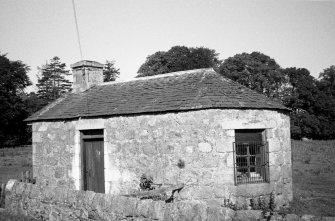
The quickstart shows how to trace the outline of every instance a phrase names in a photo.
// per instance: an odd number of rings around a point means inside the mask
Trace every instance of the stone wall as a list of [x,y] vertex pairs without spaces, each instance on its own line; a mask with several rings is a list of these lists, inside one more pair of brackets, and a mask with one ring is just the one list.
[[33,164],[33,174],[37,179],[40,184],[65,187],[75,189],[74,180],[71,173],[73,169],[73,162],[75,154],[74,152],[75,148],[75,132],[76,130],[73,122],[55,122],[53,123],[34,123],[32,128],[33,130],[33,138],[32,136],[33,144],[33,154],[32,158]]
[[42,186],[28,183],[17,182],[16,180],[10,180],[6,186],[6,190],[5,211],[18,215],[23,215],[41,220],[111,220],[115,221],[120,220],[124,221],[129,220],[147,221],[154,220],[179,221],[194,220],[205,221],[214,221],[225,220],[230,221],[234,220],[239,221],[255,220],[288,221],[309,221],[314,220],[327,221],[334,220],[335,217],[317,217],[309,215],[298,216],[294,214],[280,215],[276,212],[272,213],[265,213],[260,210],[239,210],[235,211],[229,208],[216,205],[207,204],[202,201],[183,201],[172,203],[165,203],[164,201],[142,200],[121,196],[106,194],[96,193],[89,191],[70,190],[69,188],[59,187]]
[[[33,168],[39,184],[46,184],[50,186],[62,186],[80,190],[81,186],[80,143],[80,130],[93,129],[104,129],[105,177],[105,192],[115,194],[127,194],[138,188],[140,176],[144,174],[152,176],[155,183],[171,185],[184,183],[186,186],[177,197],[181,200],[201,200],[218,204],[222,204],[226,198],[240,205],[247,205],[249,199],[259,196],[267,197],[271,192],[275,193],[277,206],[287,205],[292,199],[292,180],[290,134],[289,116],[278,111],[264,110],[227,110],[211,109],[205,110],[173,113],[115,117],[104,119],[83,119],[76,121],[33,123]],[[269,144],[270,178],[270,183],[234,185],[233,151],[233,143],[235,139],[235,129],[257,129],[266,129],[266,137]],[[186,165],[182,168],[177,166],[180,161]]]
[[38,219],[47,220],[128,220],[168,220],[172,221],[191,220],[232,220],[235,215],[234,211],[228,208],[225,208],[209,206],[202,202],[189,202],[167,203],[163,201],[142,200],[127,197],[83,191],[71,190],[67,188],[57,187],[41,186],[28,183],[22,183],[12,180],[7,184],[6,191],[6,203],[5,201],[6,210],[12,213],[24,215]]

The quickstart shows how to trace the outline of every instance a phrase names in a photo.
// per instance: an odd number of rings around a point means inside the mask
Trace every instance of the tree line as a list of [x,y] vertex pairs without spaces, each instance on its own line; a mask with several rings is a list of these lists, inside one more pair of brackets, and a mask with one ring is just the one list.
[[[38,67],[39,72],[36,92],[26,93],[24,89],[32,84],[27,74],[30,69],[30,67],[21,61],[12,61],[8,59],[6,54],[0,55],[0,139],[0,148],[6,146],[14,146],[31,143],[31,127],[27,125],[23,120],[29,116],[70,91],[72,83],[69,79],[71,74],[65,63],[61,62],[60,58],[56,56],[51,59],[40,67]],[[119,69],[115,67],[115,62],[107,60],[103,67],[104,81],[115,81],[118,77],[120,73]]]
[[222,61],[218,59],[219,54],[215,50],[202,47],[196,48],[181,46],[176,46],[166,51],[159,51],[147,57],[145,62],[140,67],[138,71],[137,77],[141,77],[199,68],[212,68],[223,76],[238,82],[243,85],[280,102],[290,109],[291,129],[291,137],[294,139],[300,139],[304,137],[312,139],[335,139],[335,66],[333,65],[323,70],[319,75],[318,79],[314,78],[306,68],[299,68],[295,67],[283,68],[272,58],[260,52],[245,53],[237,54]]
[[[330,66],[321,72],[318,79],[314,78],[306,68],[299,68],[295,67],[283,68],[272,58],[260,52],[245,53],[237,54],[224,60],[219,60],[219,54],[215,50],[203,47],[195,47],[175,46],[167,51],[159,51],[147,57],[144,63],[140,66],[136,77],[142,77],[200,68],[212,68],[220,74],[282,103],[291,110],[290,114],[291,124],[291,135],[293,139],[300,139],[304,137],[315,139],[335,139],[335,66]],[[0,147],[31,143],[31,128],[22,120],[71,90],[70,73],[65,63],[61,62],[60,58],[56,56],[51,59],[45,64],[38,68],[39,72],[36,92],[25,93],[24,89],[32,84],[28,76],[29,66],[20,61],[12,61],[8,59],[6,54],[0,55]],[[115,62],[106,60],[103,71],[105,81],[114,81],[120,76],[120,69],[115,67]]]

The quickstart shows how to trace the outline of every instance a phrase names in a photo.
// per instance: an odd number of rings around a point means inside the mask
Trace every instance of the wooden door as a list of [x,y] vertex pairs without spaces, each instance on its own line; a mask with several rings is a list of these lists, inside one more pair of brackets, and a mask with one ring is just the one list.
[[100,193],[105,193],[104,167],[104,155],[103,138],[84,139],[83,140],[83,178],[84,190],[89,190]]

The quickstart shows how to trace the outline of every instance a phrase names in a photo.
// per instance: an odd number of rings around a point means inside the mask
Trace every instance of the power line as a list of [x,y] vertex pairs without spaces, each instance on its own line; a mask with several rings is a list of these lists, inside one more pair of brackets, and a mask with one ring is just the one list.
[[74,13],[75,22],[76,26],[77,35],[79,47],[81,59],[82,61],[83,59],[81,45],[79,31],[77,19],[76,13],[75,4],[74,0],[72,0],[73,9]]

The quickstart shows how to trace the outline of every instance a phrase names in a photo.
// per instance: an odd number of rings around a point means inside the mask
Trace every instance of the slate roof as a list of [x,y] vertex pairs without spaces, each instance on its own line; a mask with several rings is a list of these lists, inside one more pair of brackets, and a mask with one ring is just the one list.
[[126,82],[116,82],[95,86],[81,93],[76,94],[70,93],[42,109],[25,120],[30,122],[37,121],[58,120],[73,119],[81,117],[101,117],[127,115],[132,114],[159,113],[173,111],[183,111],[213,108],[236,109],[265,109],[288,110],[283,105],[220,75],[212,69],[198,69],[196,70],[184,71],[144,78],[139,78],[135,80]]

